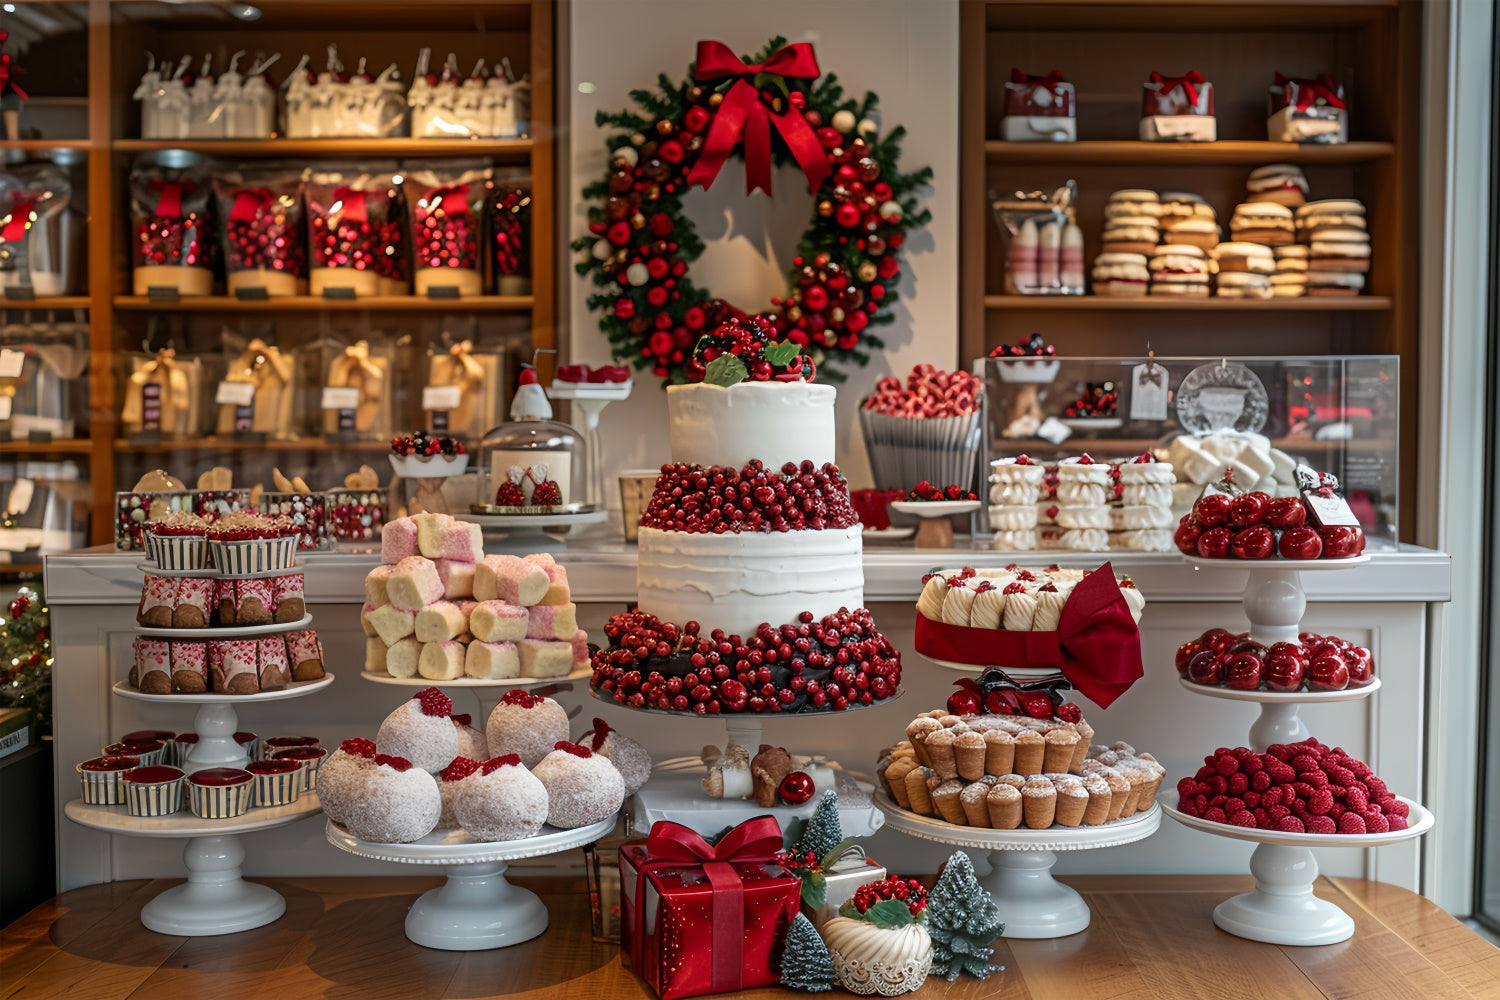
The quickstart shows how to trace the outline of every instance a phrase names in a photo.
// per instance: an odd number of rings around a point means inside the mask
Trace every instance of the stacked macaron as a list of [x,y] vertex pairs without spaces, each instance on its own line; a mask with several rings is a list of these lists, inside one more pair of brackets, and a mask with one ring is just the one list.
[[1275,247],[1276,270],[1270,277],[1274,297],[1299,297],[1307,295],[1308,281],[1308,258],[1309,248],[1302,244],[1292,244]]
[[1102,237],[1102,252],[1122,252],[1149,254],[1159,241],[1161,205],[1157,192],[1141,189],[1127,189],[1114,192],[1106,202],[1104,229]]
[[1271,276],[1277,268],[1272,249],[1259,243],[1237,242],[1224,242],[1214,248],[1212,255],[1217,274],[1216,283],[1216,295],[1226,298],[1267,299],[1272,296]]
[[1350,198],[1310,202],[1297,209],[1296,221],[1300,238],[1307,246],[1307,294],[1311,296],[1345,297],[1356,296],[1363,290],[1366,275],[1370,267],[1371,249],[1364,208],[1361,202]]
[[1149,262],[1151,282],[1149,292],[1151,296],[1207,297],[1210,290],[1210,262],[1203,248],[1188,244],[1164,244],[1157,247]]
[[1090,287],[1094,295],[1118,297],[1141,297],[1147,294],[1150,278],[1146,255],[1142,253],[1102,252],[1094,260],[1090,274]]
[[1252,170],[1246,181],[1247,203],[1257,203],[1268,202],[1294,209],[1304,204],[1309,193],[1309,186],[1305,176],[1299,167],[1289,164],[1272,164]]
[[1292,208],[1269,201],[1240,203],[1235,209],[1230,224],[1233,242],[1257,243],[1269,246],[1289,244],[1297,241]]
[[1186,192],[1164,192],[1159,196],[1160,205],[1159,223],[1162,243],[1192,245],[1208,251],[1219,242],[1220,230],[1215,209],[1199,195]]

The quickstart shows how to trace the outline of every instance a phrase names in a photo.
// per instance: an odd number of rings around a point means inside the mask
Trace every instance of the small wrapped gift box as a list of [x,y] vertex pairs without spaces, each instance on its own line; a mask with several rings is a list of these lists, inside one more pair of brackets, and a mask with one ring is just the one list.
[[1217,139],[1213,86],[1195,70],[1179,77],[1166,77],[1154,70],[1144,85],[1139,137],[1145,141],[1180,141],[1211,142]]
[[1001,122],[1001,136],[1006,141],[1047,141],[1070,142],[1077,141],[1075,85],[1062,79],[1057,69],[1044,76],[1029,75],[1014,67],[1005,86],[1005,110]]
[[688,828],[666,821],[655,823],[647,840],[629,842],[620,848],[621,906],[621,946],[633,969],[664,1000],[771,986],[779,982],[779,956],[786,933],[800,906],[801,881],[772,859],[782,845],[782,831],[773,816],[748,819],[711,845]]
[[877,862],[869,858],[864,847],[851,839],[842,842],[821,859],[823,897],[821,905],[814,905],[808,899],[808,893],[804,891],[802,910],[817,927],[821,928],[824,922],[838,915],[839,908],[850,899],[861,885],[883,880],[887,877],[887,870]]
[[1270,141],[1322,144],[1344,143],[1348,141],[1348,120],[1343,88],[1326,75],[1310,78],[1288,78],[1277,72],[1268,91],[1268,137]]

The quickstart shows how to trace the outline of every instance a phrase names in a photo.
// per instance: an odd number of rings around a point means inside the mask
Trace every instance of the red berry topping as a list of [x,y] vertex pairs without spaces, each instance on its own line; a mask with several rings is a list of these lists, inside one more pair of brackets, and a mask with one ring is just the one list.
[[451,716],[452,703],[450,698],[434,687],[428,687],[414,694],[413,699],[418,701],[424,715],[442,717],[447,717]]
[[457,781],[479,771],[482,766],[480,762],[461,756],[453,759],[448,766],[439,773],[440,779],[447,782]]
[[596,717],[592,721],[593,729],[590,737],[591,749],[596,752],[600,750],[612,729],[605,720]]
[[1095,460],[1087,453],[1084,453],[1078,460],[1077,464],[1084,465],[1090,465],[1097,464]]
[[560,750],[580,758],[587,759],[592,757],[593,753],[589,748],[567,741],[559,741],[554,744],[554,750]]
[[374,742],[365,738],[354,738],[343,741],[340,745],[340,750],[348,754],[368,759],[373,758],[376,754],[376,746]]
[[1056,709],[1056,717],[1063,722],[1072,723],[1079,723],[1082,719],[1082,713],[1080,707],[1073,703],[1064,703]]
[[518,706],[529,709],[535,707],[547,699],[534,695],[529,692],[519,689],[513,689],[505,694],[500,700],[501,704]]
[[470,726],[472,719],[472,714],[464,714],[460,715],[451,715],[452,721],[458,726],[466,727]]
[[480,768],[482,774],[487,775],[504,766],[522,766],[519,754],[511,753],[485,761]]
[[388,767],[399,772],[404,772],[412,768],[412,764],[408,759],[382,754],[376,754],[373,759],[377,765]]

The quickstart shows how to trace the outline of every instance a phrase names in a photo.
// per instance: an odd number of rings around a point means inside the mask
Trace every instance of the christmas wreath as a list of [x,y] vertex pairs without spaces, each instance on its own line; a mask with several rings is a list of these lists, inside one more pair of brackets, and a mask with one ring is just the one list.
[[615,357],[674,383],[687,382],[695,367],[694,348],[700,337],[726,320],[747,315],[691,282],[687,266],[701,255],[704,245],[683,213],[683,198],[693,186],[709,187],[730,155],[745,160],[748,194],[759,188],[771,195],[771,167],[794,161],[806,177],[817,209],[793,257],[789,292],[760,311],[781,338],[803,347],[821,370],[837,379],[826,363],[868,362],[870,349],[884,346],[871,328],[890,321],[899,271],[898,252],[909,231],[928,222],[931,213],[919,207],[914,193],[931,179],[930,167],[905,174],[897,165],[904,128],[880,132],[875,95],[847,99],[834,75],[821,76],[811,45],[774,39],[755,57],[741,60],[720,42],[699,42],[697,59],[683,83],[660,74],[656,91],[633,90],[635,109],[595,115],[597,124],[612,128],[608,174],[583,189],[589,206],[589,234],[572,245],[585,255],[576,268],[599,288],[588,304],[599,311]]

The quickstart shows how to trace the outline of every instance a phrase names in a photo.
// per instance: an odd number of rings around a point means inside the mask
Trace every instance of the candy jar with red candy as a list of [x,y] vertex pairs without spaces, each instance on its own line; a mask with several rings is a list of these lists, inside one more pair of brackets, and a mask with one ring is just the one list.
[[262,293],[271,297],[307,294],[307,257],[303,223],[301,171],[276,169],[232,171],[219,174],[214,181],[219,217],[223,220],[222,234],[227,286],[230,295]]
[[483,290],[480,253],[489,168],[472,164],[452,164],[439,169],[419,169],[405,174],[405,193],[410,210],[415,292],[419,295],[478,296]]
[[313,172],[305,185],[309,240],[310,288],[314,296],[337,295],[369,296],[383,293],[380,277],[381,261],[391,255],[391,230],[395,168],[378,165],[362,168],[325,168]]
[[211,295],[213,283],[213,241],[210,220],[210,188],[196,166],[182,165],[194,159],[184,154],[163,154],[157,162],[142,162],[132,172],[130,180],[132,224],[133,290],[137,296],[151,295],[153,289],[164,289],[181,296]]
[[487,238],[493,277],[493,290],[496,294],[518,296],[531,294],[530,230],[531,226],[531,193],[529,181],[499,180],[489,200],[489,226]]

